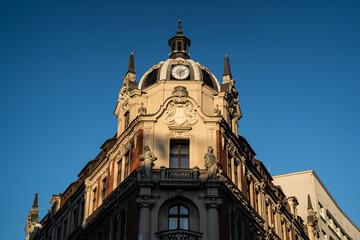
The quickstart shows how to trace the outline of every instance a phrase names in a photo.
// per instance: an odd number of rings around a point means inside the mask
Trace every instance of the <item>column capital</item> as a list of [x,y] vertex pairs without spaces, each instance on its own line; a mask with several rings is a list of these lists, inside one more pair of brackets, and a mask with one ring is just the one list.
[[147,207],[151,208],[152,206],[155,202],[155,200],[153,196],[139,196],[136,200],[136,201],[139,205],[141,207]]
[[221,203],[222,205],[222,200],[220,198],[214,197],[206,197],[204,200],[205,203],[207,208],[216,208],[220,207]]

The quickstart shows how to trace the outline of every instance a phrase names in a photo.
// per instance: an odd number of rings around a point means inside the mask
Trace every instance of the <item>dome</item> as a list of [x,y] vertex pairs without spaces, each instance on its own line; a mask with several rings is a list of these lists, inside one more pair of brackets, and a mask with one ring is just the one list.
[[[142,77],[139,83],[139,89],[145,89],[150,86],[158,82],[163,81],[175,80],[178,81],[200,81],[204,82],[204,84],[217,91],[220,91],[220,85],[218,81],[214,75],[205,67],[198,63],[190,59],[179,58],[174,59],[170,58],[164,62],[161,62],[149,69]],[[185,79],[179,80],[176,79],[172,76],[171,71],[172,67],[177,65],[185,65],[189,70],[189,75]]]

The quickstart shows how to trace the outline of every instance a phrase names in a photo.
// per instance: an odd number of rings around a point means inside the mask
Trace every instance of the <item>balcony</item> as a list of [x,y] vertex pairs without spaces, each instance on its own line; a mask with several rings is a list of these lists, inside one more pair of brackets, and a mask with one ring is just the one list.
[[196,167],[191,169],[178,169],[161,167],[160,170],[160,174],[159,185],[162,187],[186,187],[184,188],[193,187],[198,187],[200,183],[199,181],[199,177],[200,173],[199,168]]
[[201,239],[202,233],[200,233],[188,230],[167,230],[169,231],[164,231],[156,233],[157,238],[160,240],[197,240]]

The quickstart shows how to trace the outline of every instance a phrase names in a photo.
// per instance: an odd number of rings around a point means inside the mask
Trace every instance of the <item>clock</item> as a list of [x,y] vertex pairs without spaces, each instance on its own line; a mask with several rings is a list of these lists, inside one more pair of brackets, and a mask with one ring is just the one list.
[[172,76],[176,79],[181,80],[187,79],[186,78],[189,76],[190,72],[190,71],[188,67],[184,65],[174,65],[171,71]]

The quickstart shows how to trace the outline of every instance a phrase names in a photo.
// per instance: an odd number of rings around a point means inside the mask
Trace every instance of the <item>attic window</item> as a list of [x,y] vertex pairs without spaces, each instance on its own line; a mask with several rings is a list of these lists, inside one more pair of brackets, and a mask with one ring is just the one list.
[[150,86],[157,82],[157,77],[158,69],[156,69],[154,70],[148,74],[144,83],[143,86],[146,87]]
[[212,88],[214,88],[214,86],[212,78],[208,72],[204,70],[202,70],[203,77],[203,81],[204,83]]

